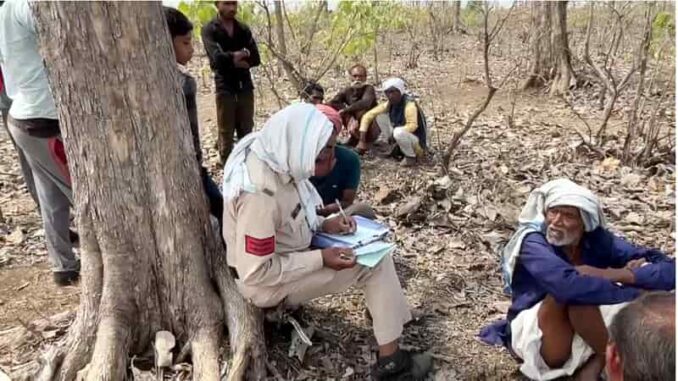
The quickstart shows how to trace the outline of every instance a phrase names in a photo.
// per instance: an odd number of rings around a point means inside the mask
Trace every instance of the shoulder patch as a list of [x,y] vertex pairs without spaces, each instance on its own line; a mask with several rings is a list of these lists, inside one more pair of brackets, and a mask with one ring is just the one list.
[[249,254],[257,256],[266,256],[275,253],[275,237],[271,236],[266,238],[257,238],[247,235],[245,237],[245,251]]

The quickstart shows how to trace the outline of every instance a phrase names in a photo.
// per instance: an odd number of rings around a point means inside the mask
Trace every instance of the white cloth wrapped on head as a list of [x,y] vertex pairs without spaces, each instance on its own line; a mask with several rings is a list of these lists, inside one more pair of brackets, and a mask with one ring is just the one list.
[[518,228],[504,248],[502,254],[502,272],[504,276],[505,292],[509,293],[514,269],[520,252],[523,240],[527,234],[534,232],[545,232],[545,213],[549,208],[559,206],[571,206],[579,209],[586,233],[590,232],[601,226],[606,226],[601,204],[598,199],[590,190],[575,183],[568,179],[562,178],[545,183],[531,192],[525,205],[520,214]]
[[271,168],[274,172],[289,175],[294,181],[306,214],[310,228],[316,231],[318,223],[316,208],[322,204],[322,199],[308,179],[314,174],[316,158],[327,143],[333,133],[333,126],[329,119],[312,104],[298,103],[289,106],[275,113],[265,124],[261,130],[248,135],[235,146],[224,167],[223,184],[224,201],[227,202],[239,196],[242,191],[253,193],[257,191],[251,181],[246,164],[247,155],[251,151]]

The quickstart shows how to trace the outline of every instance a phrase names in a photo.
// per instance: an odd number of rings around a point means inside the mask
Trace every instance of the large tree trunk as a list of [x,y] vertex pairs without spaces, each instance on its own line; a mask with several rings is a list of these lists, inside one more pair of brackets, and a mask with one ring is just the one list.
[[576,84],[575,75],[571,62],[571,53],[569,47],[567,29],[567,1],[558,1],[551,4],[554,10],[555,27],[553,30],[554,36],[553,40],[554,46],[556,64],[556,75],[551,88],[551,94],[562,94],[568,92],[574,80]]
[[172,331],[180,348],[190,344],[195,380],[219,380],[219,349],[225,320],[231,334],[231,348],[237,361],[230,369],[232,379],[237,378],[248,364],[248,355],[256,354],[251,364],[255,377],[264,373],[261,325],[256,311],[239,296],[225,263],[225,252],[210,223],[191,138],[186,111],[163,14],[159,2],[127,3],[105,2],[38,2],[33,5],[43,52],[67,150],[82,243],[82,295],[77,317],[56,360],[63,360],[54,379],[73,380],[78,372],[87,380],[126,380],[128,354],[146,352],[158,330]]
[[533,32],[531,38],[532,59],[530,65],[529,76],[522,88],[541,87],[551,78],[551,70],[553,67],[553,59],[551,39],[551,3],[547,1],[535,1],[531,3],[532,27]]

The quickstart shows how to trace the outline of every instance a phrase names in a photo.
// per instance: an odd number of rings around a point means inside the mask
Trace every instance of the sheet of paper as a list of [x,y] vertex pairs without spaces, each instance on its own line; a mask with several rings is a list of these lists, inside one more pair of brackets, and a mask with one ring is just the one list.
[[365,245],[382,238],[388,233],[389,229],[378,222],[367,219],[359,216],[355,216],[357,227],[355,234],[345,235],[339,235],[324,233],[318,233],[313,238],[312,245],[319,248],[340,246],[356,248]]
[[388,244],[388,246],[380,249],[363,255],[358,255],[357,259],[357,263],[364,266],[371,268],[375,266],[387,255],[391,254],[395,248],[395,244]]

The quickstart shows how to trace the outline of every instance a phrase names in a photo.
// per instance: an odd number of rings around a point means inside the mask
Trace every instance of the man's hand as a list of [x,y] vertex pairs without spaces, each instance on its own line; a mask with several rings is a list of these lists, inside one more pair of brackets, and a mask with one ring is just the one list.
[[354,267],[356,264],[356,257],[350,248],[329,247],[321,250],[323,261],[323,265],[334,270],[339,271],[345,269]]
[[361,140],[356,147],[356,151],[361,155],[365,154],[368,150],[368,146],[366,142],[362,140]]
[[322,229],[324,232],[332,234],[349,234],[355,232],[356,228],[356,222],[352,217],[348,216],[345,218],[340,215],[332,218],[327,219],[323,222]]
[[238,62],[242,61],[249,57],[249,53],[247,51],[239,50],[240,51],[236,51],[232,52],[233,59],[233,63],[238,66]]
[[648,262],[646,260],[645,258],[640,258],[638,259],[632,260],[627,263],[625,267],[626,269],[633,270],[641,267]]

